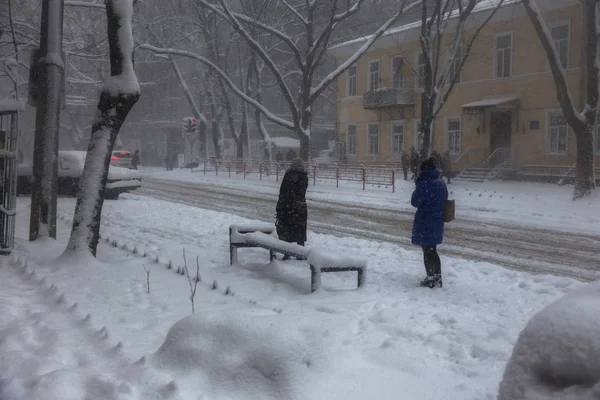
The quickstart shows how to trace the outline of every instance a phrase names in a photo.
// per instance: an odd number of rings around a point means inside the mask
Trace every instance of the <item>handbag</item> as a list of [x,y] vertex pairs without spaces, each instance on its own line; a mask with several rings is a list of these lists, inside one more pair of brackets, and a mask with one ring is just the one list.
[[444,204],[443,213],[443,221],[447,223],[453,221],[455,218],[455,200],[445,200]]

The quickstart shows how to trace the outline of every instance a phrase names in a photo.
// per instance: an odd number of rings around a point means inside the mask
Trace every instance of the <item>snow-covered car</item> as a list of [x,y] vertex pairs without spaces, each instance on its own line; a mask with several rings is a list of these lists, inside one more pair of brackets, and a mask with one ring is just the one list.
[[129,151],[123,150],[113,151],[111,156],[111,160],[110,164],[116,167],[131,168],[131,163],[134,153]]
[[[86,151],[59,151],[58,160],[58,194],[62,195],[75,196],[77,193],[79,180],[83,171],[86,155]],[[125,168],[117,167],[110,165],[105,192],[105,199],[116,200],[120,194],[134,190],[141,186],[141,174],[136,170],[132,170]],[[32,170],[31,162],[25,162],[18,165],[17,194],[31,194]]]

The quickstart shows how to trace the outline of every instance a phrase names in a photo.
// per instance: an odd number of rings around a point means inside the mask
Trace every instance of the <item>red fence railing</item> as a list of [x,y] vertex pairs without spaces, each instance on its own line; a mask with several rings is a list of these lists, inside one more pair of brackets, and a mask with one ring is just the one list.
[[[339,187],[339,181],[362,182],[363,190],[365,190],[367,185],[390,186],[395,193],[395,170],[392,166],[382,165],[347,164],[317,164],[307,163],[307,169],[314,186],[318,180],[336,181],[336,187]],[[287,162],[265,161],[247,161],[243,160],[231,161],[208,160],[202,165],[192,170],[192,172],[202,172],[206,175],[212,173],[216,176],[223,175],[232,176],[232,174],[238,176],[243,175],[244,180],[250,174],[258,174],[260,181],[265,177],[275,176],[276,181],[285,174],[291,163]]]

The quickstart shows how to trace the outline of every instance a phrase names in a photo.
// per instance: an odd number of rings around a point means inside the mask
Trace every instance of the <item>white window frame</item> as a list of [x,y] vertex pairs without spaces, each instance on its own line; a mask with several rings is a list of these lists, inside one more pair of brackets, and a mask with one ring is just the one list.
[[[512,31],[505,31],[497,33],[494,37],[494,53],[493,60],[494,58],[493,69],[493,79],[506,79],[512,77],[513,73],[512,69],[514,61],[514,36]],[[511,58],[509,68],[508,76],[497,76],[498,66],[498,50],[497,44],[498,38],[504,36],[510,36],[511,40],[511,45],[510,50]]]
[[421,66],[419,58],[423,53],[421,52],[417,52],[415,62],[416,79],[415,80],[415,88],[418,90],[423,90],[424,88],[424,70],[422,75],[420,72],[420,66]]
[[[347,136],[346,154],[351,155],[356,155],[357,153],[358,134],[357,129],[357,125],[355,124],[348,124],[347,127],[347,131],[346,138]],[[353,127],[354,129],[354,148],[352,152],[349,150],[351,149],[350,144],[350,136],[351,138],[350,132],[350,128]]]
[[[404,56],[401,55],[391,56],[390,67],[390,87],[392,88],[396,88],[395,84],[396,80],[394,68],[394,61],[397,59],[402,59],[406,64],[406,60]],[[404,88],[405,81],[405,77],[402,73],[400,81],[399,79],[400,84],[397,88]]]
[[[357,83],[358,85],[357,75],[358,69],[356,64],[353,64],[348,70],[347,85],[346,90],[347,88],[347,97],[353,97],[357,96]],[[354,90],[353,94],[351,93],[350,88],[350,84],[353,77],[354,81]],[[350,75],[350,71],[354,68],[354,76]]]
[[564,152],[553,152],[551,146],[551,127],[550,122],[551,114],[555,113],[559,113],[564,115],[561,109],[550,109],[546,111],[546,147],[548,155],[559,156],[564,156],[568,155],[569,149],[569,134],[570,128],[567,122],[565,120],[566,131],[565,148]]
[[[367,137],[367,155],[373,156],[374,155],[379,155],[380,153],[380,124],[378,123],[368,123],[367,126],[366,139]],[[377,151],[372,153],[371,149],[371,145],[370,138],[371,138],[370,129],[371,126],[377,126]]]
[[[391,154],[394,156],[398,156],[402,155],[405,151],[404,149],[405,145],[405,139],[406,137],[404,120],[392,120],[390,123],[390,136]],[[397,153],[395,150],[394,147],[394,138],[395,136],[394,127],[398,125],[402,126],[402,131],[401,136],[402,138],[400,147]]]
[[418,152],[422,151],[419,145],[418,134],[419,130],[419,126],[421,122],[420,118],[415,118],[413,124],[413,145],[417,151]]
[[[452,78],[452,75],[454,67],[457,61],[460,63],[462,56],[462,43],[459,44],[460,53],[461,57],[457,59],[453,58],[451,66],[451,71],[450,78]],[[456,84],[462,83],[462,68],[458,67],[460,68],[458,80]],[[447,52],[448,56],[451,56],[450,51],[452,46],[449,46]],[[447,84],[451,84],[451,81],[448,81]]]
[[[376,90],[380,88],[381,74],[381,64],[379,59],[375,60],[373,60],[369,61],[368,66],[368,83],[367,90]],[[376,63],[378,64],[377,77],[377,83],[376,87],[373,87],[372,73],[371,66]]]
[[[445,118],[445,150],[449,152],[452,155],[457,155],[461,154],[462,146],[462,119],[459,114],[458,116],[450,116]],[[452,121],[459,121],[459,129],[458,133],[459,137],[459,146],[458,150],[450,148],[450,134],[449,123]]]
[[[551,22],[548,27],[550,32],[550,36],[552,37],[552,29],[558,27],[566,25],[568,34],[567,37],[567,61],[566,65],[562,65],[564,69],[568,69],[570,64],[571,38],[571,23],[570,19],[566,19],[568,20],[563,20]],[[556,48],[556,50],[560,61],[560,54]],[[553,38],[552,38],[554,46],[557,46]]]

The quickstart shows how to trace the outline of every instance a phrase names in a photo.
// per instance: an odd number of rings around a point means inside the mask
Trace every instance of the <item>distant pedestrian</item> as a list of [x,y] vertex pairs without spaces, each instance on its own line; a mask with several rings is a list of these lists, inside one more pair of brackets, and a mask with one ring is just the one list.
[[451,183],[452,167],[452,162],[451,160],[449,151],[444,152],[443,163],[444,168],[441,174],[447,178],[447,183],[449,184]]
[[167,171],[171,171],[173,169],[172,165],[172,156],[169,154],[167,154],[165,158],[165,162],[166,168]]
[[137,170],[139,165],[141,164],[140,157],[140,152],[139,150],[135,150],[131,160],[131,169]]
[[404,152],[401,159],[402,163],[402,167],[405,181],[406,180],[408,180],[408,171],[410,167],[410,159],[409,155],[405,152]]
[[279,164],[280,163],[283,161],[284,161],[284,157],[282,152],[281,151],[277,151],[276,156],[276,160]]
[[433,149],[431,152],[431,157],[434,159],[436,168],[437,169],[441,172],[443,172],[444,168],[443,161],[442,157],[437,150]]
[[291,149],[287,152],[286,157],[286,161],[293,161],[297,156],[295,151]]
[[410,163],[411,167],[411,171],[413,175],[411,179],[416,180],[417,178],[417,173],[419,162],[419,155],[417,151],[414,146],[411,149],[411,159]]
[[[301,159],[297,158],[292,161],[291,165],[284,175],[279,193],[279,198],[276,208],[276,228],[279,239],[287,242],[294,243],[304,246],[307,238],[307,216],[306,193],[308,186],[308,174],[306,170],[305,164]],[[286,255],[283,260],[290,259]]]
[[416,188],[412,195],[411,204],[417,209],[414,220],[412,234],[412,243],[422,247],[426,272],[426,277],[421,281],[421,285],[429,288],[442,287],[441,261],[437,251],[437,246],[443,242],[444,230],[444,221],[443,217],[445,200],[447,200],[448,194],[446,185],[440,177],[440,172],[436,169],[435,160],[431,157],[422,162],[420,168],[420,174],[416,181]]

